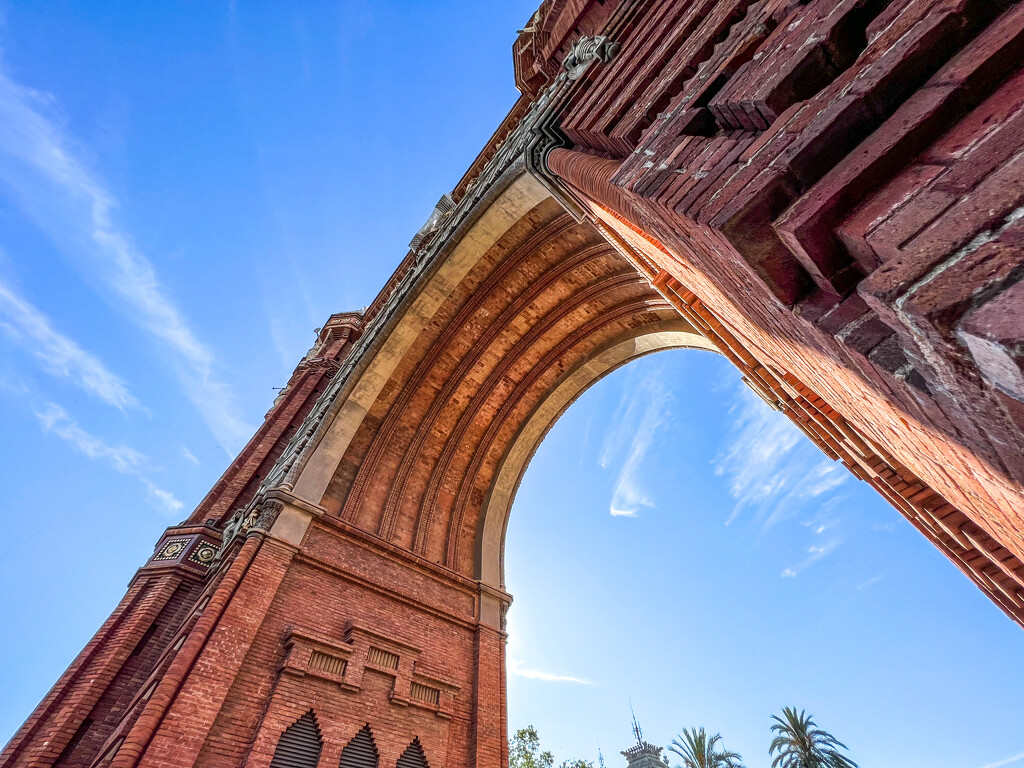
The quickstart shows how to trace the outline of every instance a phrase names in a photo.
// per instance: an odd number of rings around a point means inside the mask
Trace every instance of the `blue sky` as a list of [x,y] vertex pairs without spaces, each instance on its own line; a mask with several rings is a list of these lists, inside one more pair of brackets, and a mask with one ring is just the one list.
[[[0,621],[11,628],[0,642],[0,739],[12,733],[109,612],[162,530],[192,509],[251,433],[328,314],[368,305],[443,192],[450,190],[514,101],[510,45],[536,2],[398,2],[345,0],[327,3],[0,3],[0,420],[7,545],[0,567]],[[525,478],[509,532],[508,582],[517,599],[510,616],[510,723],[534,722],[559,757],[596,755],[598,742],[613,766],[629,740],[630,697],[650,739],[663,744],[689,723],[719,729],[752,766],[766,765],[767,715],[788,702],[808,707],[868,765],[991,768],[1024,751],[1017,686],[1024,678],[1024,635],[872,492],[825,461],[786,424],[746,392],[723,360],[702,352],[664,353],[633,364],[602,381],[569,410],[545,441]]]
[[769,715],[788,705],[805,708],[848,746],[859,765],[910,768],[990,768],[1024,763],[1019,683],[1024,680],[1024,634],[870,488],[827,459],[786,420],[748,390],[727,360],[711,353],[681,349],[640,359],[600,381],[580,398],[553,427],[528,468],[512,512],[506,546],[506,580],[516,600],[509,612],[510,730],[532,721],[558,760],[579,756],[594,760],[600,747],[610,767],[621,763],[618,752],[630,743],[630,699],[648,739],[664,746],[684,727],[701,726],[722,734],[728,748],[740,752],[750,768],[768,768]]

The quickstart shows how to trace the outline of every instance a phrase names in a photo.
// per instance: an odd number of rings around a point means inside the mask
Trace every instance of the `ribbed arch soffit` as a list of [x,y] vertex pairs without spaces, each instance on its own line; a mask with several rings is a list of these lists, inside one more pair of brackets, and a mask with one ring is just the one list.
[[489,572],[488,584],[500,585],[500,561],[485,569],[481,557],[501,542],[503,525],[484,521],[501,519],[534,444],[519,437],[522,432],[535,433],[534,415],[555,391],[564,396],[566,377],[573,376],[571,387],[586,387],[577,380],[598,359],[605,368],[610,348],[621,350],[625,360],[646,344],[702,347],[703,341],[665,299],[590,224],[575,221],[528,176],[514,182],[481,218],[478,232],[464,238],[402,304],[391,322],[389,335],[360,361],[343,401],[332,406],[333,420],[295,484],[295,493],[352,525],[426,559],[473,578]]
[[424,557],[470,576],[474,570],[476,527],[481,504],[489,492],[496,465],[525,419],[562,375],[612,343],[655,324],[680,320],[677,313],[590,225],[576,222],[549,198],[530,210],[483,254],[437,308],[366,413],[322,501],[326,509],[347,522]]

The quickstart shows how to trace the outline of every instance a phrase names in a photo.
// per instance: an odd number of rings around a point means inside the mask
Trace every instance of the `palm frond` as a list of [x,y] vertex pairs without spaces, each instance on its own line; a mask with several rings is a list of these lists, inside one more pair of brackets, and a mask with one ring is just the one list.
[[727,751],[720,747],[722,740],[721,734],[709,735],[703,727],[699,728],[695,727],[684,729],[669,747],[670,751],[680,756],[683,760],[682,768],[743,768],[740,755],[734,752]]
[[783,707],[782,716],[772,715],[771,731],[775,735],[769,747],[769,756],[777,755],[772,764],[772,768],[857,768],[857,764],[838,751],[848,749],[845,745],[825,730],[818,728],[812,717],[802,710],[798,713],[795,707]]

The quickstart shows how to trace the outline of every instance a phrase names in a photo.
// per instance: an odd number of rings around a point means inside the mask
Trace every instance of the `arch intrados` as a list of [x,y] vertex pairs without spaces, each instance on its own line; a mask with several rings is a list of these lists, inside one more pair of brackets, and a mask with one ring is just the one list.
[[[579,288],[570,302],[541,316],[507,349],[471,399],[484,403],[495,385],[539,338],[599,296],[610,298],[598,315],[574,318],[571,332],[538,357],[500,402],[487,430],[470,431],[478,405],[469,404],[453,424],[422,493],[411,550],[415,553],[436,552],[439,539],[445,540],[444,563],[492,588],[503,589],[503,547],[509,511],[527,464],[548,430],[573,401],[603,376],[639,357],[662,349],[689,348],[718,351],[655,292],[610,299],[626,286],[646,284],[646,278],[624,262],[621,272],[612,272]],[[435,360],[471,312],[464,304],[441,312],[447,301],[502,237],[529,221],[529,214],[551,200],[549,193],[527,174],[519,174],[497,193],[464,234],[399,297],[393,315],[355,360],[354,369],[343,382],[295,480],[292,493],[311,504],[322,505],[335,472],[346,461],[358,467],[338,512],[351,524],[364,527],[356,518],[364,486],[379,478],[375,469],[393,424],[402,424],[401,412],[411,393],[426,382],[424,370],[408,371],[418,357],[408,357],[429,323],[443,323],[422,360]],[[367,531],[389,540],[397,516],[391,508],[403,496],[409,462],[420,454],[420,442],[435,431],[432,415],[450,387],[444,389],[420,416],[400,463],[391,467],[393,484],[384,494],[376,529]],[[572,228],[555,219],[536,225],[473,290],[486,297],[525,249],[542,248],[554,234]],[[443,516],[435,519],[435,498],[457,450],[462,457],[460,481]],[[615,255],[610,245],[582,245],[545,269],[544,275],[570,272],[570,266],[587,264],[587,253]],[[453,380],[460,379],[480,353],[478,341],[447,370]],[[509,310],[534,304],[530,296],[540,297],[530,284],[507,305]],[[349,457],[350,449],[365,421],[375,437]],[[491,320],[499,331],[518,311],[499,313]],[[551,379],[563,364],[569,369]],[[391,394],[381,401],[389,381]]]
[[[466,304],[448,325],[413,375],[413,381],[404,387],[386,417],[389,426],[399,419],[436,360],[463,323],[473,314],[474,308]],[[515,267],[521,251],[525,252],[543,242],[543,239],[568,228],[573,223],[571,217],[565,216],[542,227],[523,244],[507,261],[486,279],[488,283],[498,282],[505,271]],[[361,471],[354,480],[352,489],[343,514],[350,511],[353,501],[361,496],[365,486],[371,479],[384,451],[384,443],[376,440],[371,446],[364,461],[370,471]],[[436,411],[440,405],[453,391],[456,380],[465,374],[475,361],[475,355],[469,354],[461,361],[453,373],[452,381],[447,382],[428,418],[436,418]],[[398,477],[399,489],[389,494],[383,519],[390,525],[395,519],[397,502],[407,481],[410,468],[404,461]],[[564,273],[573,269],[597,251],[608,246],[594,245],[581,250],[551,269],[555,273]],[[496,332],[505,320],[513,317],[536,295],[528,293],[517,298],[494,322]],[[476,342],[474,347],[485,346],[488,340],[486,336]],[[389,531],[386,526],[381,532],[386,535]]]
[[316,505],[321,501],[336,468],[343,458],[360,425],[403,358],[438,309],[487,250],[531,210],[550,196],[547,190],[529,174],[521,172],[506,184],[431,273],[423,276],[418,287],[410,293],[378,340],[369,348],[335,398],[329,413],[319,426],[308,454],[292,484],[291,490],[298,497]]
[[684,320],[656,324],[644,329],[642,333],[612,343],[565,375],[538,406],[518,432],[503,457],[480,515],[477,542],[477,578],[487,585],[504,590],[504,546],[508,523],[515,496],[529,463],[547,433],[567,409],[585,392],[604,377],[633,361],[650,354],[669,349],[694,349],[719,352],[707,339],[694,332]]

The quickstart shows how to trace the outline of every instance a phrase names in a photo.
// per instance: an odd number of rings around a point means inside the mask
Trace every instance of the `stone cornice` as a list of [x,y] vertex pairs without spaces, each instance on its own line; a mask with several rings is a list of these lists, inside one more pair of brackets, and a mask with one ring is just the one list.
[[[321,439],[346,391],[358,377],[353,376],[366,362],[387,336],[387,330],[400,315],[400,310],[416,293],[462,236],[506,187],[526,169],[579,221],[584,217],[584,208],[546,166],[545,159],[552,148],[571,145],[558,128],[558,115],[573,93],[586,79],[581,76],[587,68],[614,55],[615,45],[605,35],[596,47],[588,37],[566,60],[566,66],[533,103],[525,115],[500,145],[475,179],[469,183],[453,208],[432,222],[430,235],[414,255],[414,262],[387,298],[380,310],[368,323],[361,336],[260,487],[257,499],[264,497],[269,490],[276,488],[291,490],[306,461]],[[306,500],[315,504],[319,499]]]

